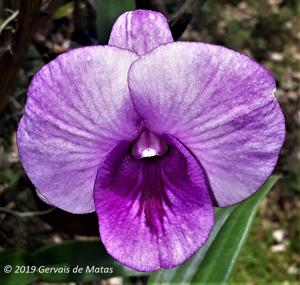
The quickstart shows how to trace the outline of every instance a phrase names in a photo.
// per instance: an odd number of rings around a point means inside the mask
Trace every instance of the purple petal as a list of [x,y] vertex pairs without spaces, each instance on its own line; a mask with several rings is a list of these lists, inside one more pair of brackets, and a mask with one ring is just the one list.
[[150,51],[156,47],[160,45],[173,42],[173,40],[166,18],[162,14],[153,11],[139,10],[124,13],[117,19],[114,25],[110,36],[109,45],[115,46],[129,50],[133,51],[139,55],[142,55]]
[[205,170],[218,206],[227,206],[239,202],[254,193],[265,181],[270,175],[277,161],[280,149],[283,143],[285,134],[285,127],[284,118],[279,105],[274,96],[275,88],[274,80],[269,72],[251,59],[237,52],[218,46],[200,43],[186,43],[182,42],[161,46],[144,56],[132,65],[129,74],[129,85],[135,108],[143,118],[147,128],[159,134],[167,133],[175,136],[195,155]]
[[99,221],[100,236],[107,250],[112,256],[133,269],[141,271],[152,271],[161,268],[170,268],[176,266],[186,260],[206,242],[214,223],[212,202],[206,185],[204,176],[199,165],[189,152],[175,139],[171,137],[166,137],[169,144],[169,153],[161,158],[135,159],[130,152],[130,144],[125,142],[118,145],[106,158],[99,170],[95,184],[94,193],[95,206]]
[[24,115],[18,127],[17,140],[21,160],[27,174],[42,196],[49,203],[67,211],[77,213],[94,212],[94,205],[92,196],[94,183],[100,162],[107,153],[121,140],[135,139],[137,132],[135,125],[136,114],[134,113],[127,86],[127,74],[129,66],[138,57],[133,53],[113,47],[97,47],[79,48],[58,57],[40,70],[33,79],[30,86]]

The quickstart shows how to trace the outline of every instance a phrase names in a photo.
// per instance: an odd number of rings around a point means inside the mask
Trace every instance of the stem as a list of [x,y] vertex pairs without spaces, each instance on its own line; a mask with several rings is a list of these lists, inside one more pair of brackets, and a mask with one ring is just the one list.
[[39,13],[40,6],[41,0],[33,0],[29,1],[19,0],[18,3],[19,10],[20,12],[17,18],[18,20],[18,28],[16,34],[11,36],[10,42],[6,45],[11,47],[10,48],[4,47],[4,51],[0,58],[0,62],[1,70],[6,71],[0,73],[0,112],[2,111],[12,91],[13,86],[19,70],[23,63],[26,57],[27,49],[31,39]]
[[2,32],[6,27],[11,22],[18,16],[19,12],[18,10],[14,12],[13,11],[12,15],[5,20],[0,27],[0,36]]
[[177,13],[172,16],[169,20],[169,24],[174,40],[177,40],[183,33],[187,27],[193,16],[199,7],[203,5],[205,1],[206,0],[186,0],[184,3],[177,12]]
[[28,212],[21,212],[15,211],[2,207],[0,207],[0,212],[7,214],[9,214],[15,217],[20,218],[26,218],[31,217],[44,215],[49,213],[53,211],[56,208],[50,208],[46,210],[42,211]]

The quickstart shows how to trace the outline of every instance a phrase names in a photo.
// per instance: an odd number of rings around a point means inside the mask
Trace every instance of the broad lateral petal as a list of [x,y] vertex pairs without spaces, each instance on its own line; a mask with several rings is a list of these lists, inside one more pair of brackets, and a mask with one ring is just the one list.
[[267,70],[246,56],[223,47],[201,43],[189,43],[181,42],[161,46],[141,58],[132,65],[129,72],[129,87],[135,108],[143,118],[147,128],[159,134],[167,133],[175,136],[195,155],[205,170],[218,206],[228,206],[239,202],[254,193],[265,181],[269,177],[275,166],[285,135],[285,124],[283,115],[279,105],[274,96],[275,88],[275,81]]
[[60,56],[42,68],[35,76],[30,85],[24,115],[18,127],[17,140],[21,161],[29,177],[45,201],[64,210],[75,213],[85,213],[94,211],[94,205],[92,197],[94,182],[101,159],[120,141],[126,139],[134,139],[137,134],[135,122],[136,118],[128,90],[127,79],[127,74],[130,64],[138,57],[133,53],[113,47],[98,47],[87,47],[73,50]]
[[156,47],[160,45],[173,42],[173,40],[166,18],[160,13],[152,11],[141,10],[137,10],[124,13],[118,18],[114,25],[110,36],[109,45],[115,46],[129,50],[134,52],[138,54],[138,55],[142,55],[150,51]]
[[100,167],[95,184],[94,191],[95,206],[99,221],[99,229],[101,239],[109,253],[119,261],[136,270],[143,271],[151,271],[163,268],[170,268],[176,266],[186,260],[206,242],[214,223],[214,216],[212,202],[206,184],[204,176],[198,163],[186,149],[173,137],[166,137],[169,144],[169,151],[165,156],[147,159],[136,159],[131,155],[129,143],[124,142],[119,144],[106,158]]

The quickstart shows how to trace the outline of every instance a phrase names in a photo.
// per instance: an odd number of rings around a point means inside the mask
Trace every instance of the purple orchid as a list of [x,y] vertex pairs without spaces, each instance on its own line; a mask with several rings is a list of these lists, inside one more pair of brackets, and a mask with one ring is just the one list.
[[277,161],[285,134],[284,118],[279,105],[274,96],[275,82],[271,74],[264,68],[245,55],[223,47],[204,43],[174,42],[165,18],[157,12],[138,10],[120,15],[113,27],[108,46],[98,46],[79,48],[59,56],[40,70],[30,84],[24,115],[20,122],[17,137],[20,157],[26,172],[44,201],[71,213],[88,213],[96,210],[99,220],[99,228],[101,239],[109,253],[119,261],[136,270],[147,271],[173,267],[185,261],[207,241],[214,224],[214,206],[225,207],[242,201],[257,191],[271,174]]

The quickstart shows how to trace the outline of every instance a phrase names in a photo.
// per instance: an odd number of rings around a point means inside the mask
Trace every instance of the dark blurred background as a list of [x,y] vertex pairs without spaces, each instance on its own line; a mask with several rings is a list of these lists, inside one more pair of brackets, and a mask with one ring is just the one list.
[[[173,0],[137,1],[128,5],[160,11],[167,16],[174,37],[178,40],[200,41],[222,45],[243,52],[264,65],[273,73],[277,82],[277,90],[276,95],[285,113],[287,134],[276,171],[282,177],[261,206],[246,244],[243,249],[236,268],[231,278],[231,283],[254,284],[300,284],[300,107],[300,91],[299,87],[300,75],[300,1],[296,0],[244,0],[219,1],[213,0],[201,1],[193,0],[181,1]],[[22,114],[26,96],[26,89],[33,76],[39,68],[65,51],[82,46],[107,43],[111,25],[116,16],[127,8],[122,3],[119,11],[106,0],[77,0],[73,1],[59,0],[0,0],[0,251],[12,247],[19,247],[32,250],[49,243],[59,243],[64,240],[77,239],[90,239],[98,236],[97,221],[94,215],[76,216],[52,209],[37,198],[33,186],[25,175],[18,158],[15,135],[18,122]]]

